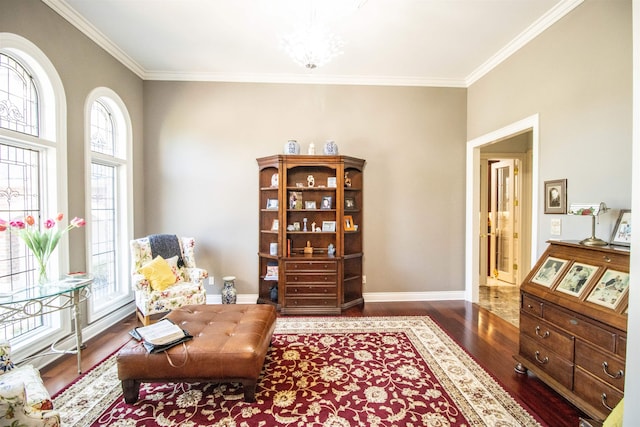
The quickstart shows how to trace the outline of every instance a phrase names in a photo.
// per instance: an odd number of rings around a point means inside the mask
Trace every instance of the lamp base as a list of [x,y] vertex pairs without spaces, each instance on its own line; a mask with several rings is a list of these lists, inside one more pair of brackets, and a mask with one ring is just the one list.
[[580,244],[590,246],[607,246],[608,242],[605,241],[596,237],[592,236],[592,237],[584,239],[580,242]]

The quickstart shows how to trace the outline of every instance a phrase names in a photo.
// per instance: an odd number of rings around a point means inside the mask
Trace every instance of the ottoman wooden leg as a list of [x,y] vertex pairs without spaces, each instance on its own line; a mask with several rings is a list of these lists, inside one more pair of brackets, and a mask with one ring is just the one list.
[[256,390],[257,380],[245,380],[241,383],[243,383],[244,394],[244,398],[245,402],[255,402],[255,394]]
[[139,389],[141,382],[136,380],[122,380],[121,382],[123,393],[124,401],[128,404],[133,404],[137,402],[139,397]]

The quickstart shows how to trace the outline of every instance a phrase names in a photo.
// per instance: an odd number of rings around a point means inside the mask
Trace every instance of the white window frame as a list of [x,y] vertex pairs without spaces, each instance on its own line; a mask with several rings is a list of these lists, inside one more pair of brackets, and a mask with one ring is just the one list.
[[[46,215],[54,215],[58,212],[68,213],[67,182],[67,115],[66,98],[62,82],[54,66],[44,53],[32,42],[16,34],[0,32],[0,51],[14,58],[33,73],[34,79],[39,95],[39,108],[40,116],[39,137],[24,134],[0,128],[0,140],[6,143],[39,150],[42,154],[42,212]],[[50,314],[48,326],[36,330],[12,341],[12,351],[14,359],[20,360],[46,347],[53,341],[71,334],[71,318],[66,310]],[[60,241],[57,249],[50,259],[50,274],[55,277],[68,270],[69,264],[69,250],[68,239],[65,235]]]
[[[104,87],[100,87],[93,90],[86,99],[84,111],[85,121],[85,167],[86,213],[91,214],[91,166],[92,162],[116,167],[116,242],[117,252],[115,280],[120,292],[117,298],[110,300],[109,305],[99,308],[90,297],[88,305],[88,323],[92,323],[134,300],[130,282],[130,254],[129,243],[132,238],[133,222],[133,203],[132,143],[132,126],[129,113],[122,99],[111,89]],[[100,101],[111,113],[116,133],[116,149],[113,157],[91,150],[91,111],[94,101]],[[92,265],[92,236],[91,227],[87,227],[86,234],[86,249],[87,269],[91,273]]]

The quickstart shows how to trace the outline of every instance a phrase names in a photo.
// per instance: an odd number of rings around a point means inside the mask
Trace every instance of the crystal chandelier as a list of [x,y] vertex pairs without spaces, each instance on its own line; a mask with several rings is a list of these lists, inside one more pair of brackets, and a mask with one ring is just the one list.
[[333,34],[315,22],[313,15],[309,27],[301,28],[281,40],[281,46],[296,63],[308,69],[314,69],[326,64],[335,57],[343,53],[342,50],[344,43],[339,37]]

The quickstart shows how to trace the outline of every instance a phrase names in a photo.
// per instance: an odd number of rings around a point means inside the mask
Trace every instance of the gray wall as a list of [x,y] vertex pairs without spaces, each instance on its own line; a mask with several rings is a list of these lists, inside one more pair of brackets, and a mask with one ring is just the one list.
[[[84,106],[89,92],[98,87],[108,87],[117,93],[126,105],[131,118],[133,131],[133,153],[135,190],[140,194],[143,187],[141,170],[142,160],[143,87],[142,80],[94,43],[59,15],[39,0],[0,0],[0,32],[14,33],[27,39],[37,46],[50,60],[56,69],[63,83],[67,104],[67,131],[68,181],[69,217],[77,216],[87,218],[89,213],[85,211]],[[85,228],[69,233],[70,249],[70,271],[84,271],[88,263],[86,259]],[[141,197],[135,201],[136,224],[142,224],[144,211]]]
[[304,153],[311,141],[319,151],[327,139],[335,139],[341,154],[365,158],[364,270],[367,277],[365,292],[411,292],[464,290],[464,197],[466,89],[228,83],[162,82],[147,81],[144,85],[145,103],[145,179],[146,233],[173,232],[197,237],[198,263],[216,278],[216,286],[209,291],[218,293],[223,275],[235,275],[239,293],[257,293],[258,181],[256,158],[281,153],[287,139],[298,139]]
[[[608,241],[619,210],[631,207],[632,51],[631,1],[627,0],[587,0],[581,5],[469,88],[468,93],[468,140],[475,138],[537,113],[540,117],[539,189],[543,188],[544,181],[564,178],[568,180],[568,203],[587,203],[604,201],[612,210],[601,216],[595,235]],[[546,247],[546,242],[550,237],[550,219],[562,217],[562,240],[577,240],[590,236],[592,222],[587,218],[543,214],[543,198],[541,190],[537,196],[539,201],[538,256]]]

